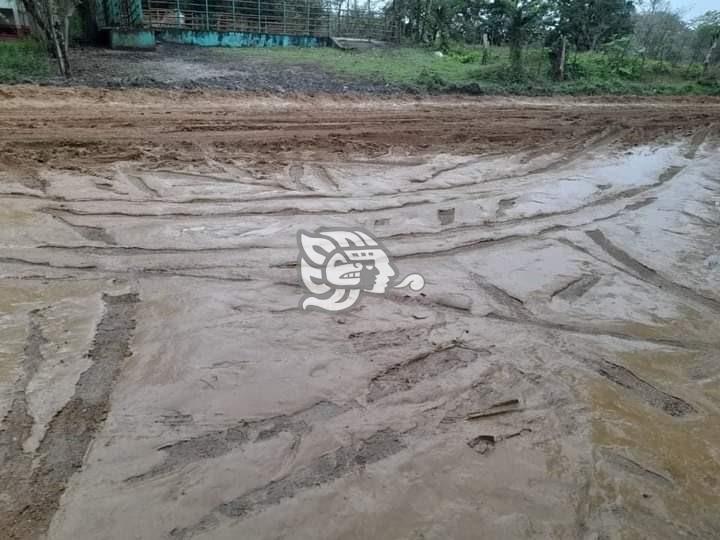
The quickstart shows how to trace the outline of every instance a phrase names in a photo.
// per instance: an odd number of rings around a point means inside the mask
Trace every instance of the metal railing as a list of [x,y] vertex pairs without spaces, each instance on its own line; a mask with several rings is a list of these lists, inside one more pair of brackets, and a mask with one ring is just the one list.
[[143,25],[155,29],[182,29],[227,32],[227,31],[324,37],[340,35],[368,39],[391,39],[394,33],[384,14],[367,11],[333,10],[320,0],[143,0]]
[[143,6],[141,2],[136,0],[95,0],[95,16],[99,28],[136,28],[144,26],[143,17]]
[[335,11],[330,18],[330,35],[340,37],[383,40],[390,41],[394,41],[397,36],[396,27],[392,19],[381,12],[348,9],[348,10]]

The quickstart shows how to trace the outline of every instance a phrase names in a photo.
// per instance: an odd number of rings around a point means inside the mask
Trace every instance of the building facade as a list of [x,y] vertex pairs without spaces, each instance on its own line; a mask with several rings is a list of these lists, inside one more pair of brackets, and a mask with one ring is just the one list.
[[22,36],[28,34],[30,30],[30,21],[26,12],[24,11],[20,2],[15,0],[0,0],[0,37],[11,37]]

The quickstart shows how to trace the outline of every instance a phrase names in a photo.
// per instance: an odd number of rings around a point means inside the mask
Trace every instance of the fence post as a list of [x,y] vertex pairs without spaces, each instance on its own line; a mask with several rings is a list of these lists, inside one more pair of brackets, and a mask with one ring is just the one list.
[[306,33],[309,37],[310,33],[310,26],[309,22],[310,16],[310,1],[306,0]]
[[258,22],[257,20],[258,28],[258,33],[261,33],[261,9],[260,0],[257,0],[257,16]]
[[236,9],[236,5],[235,0],[232,0],[232,30],[237,31]]
[[287,35],[287,17],[286,4],[286,0],[283,0],[283,33]]
[[205,0],[205,9],[206,25],[206,29],[209,30],[210,29],[209,14],[209,9],[208,0]]
[[179,27],[181,26],[181,19],[180,4],[180,0],[176,0],[176,12],[175,16],[176,22],[176,26]]

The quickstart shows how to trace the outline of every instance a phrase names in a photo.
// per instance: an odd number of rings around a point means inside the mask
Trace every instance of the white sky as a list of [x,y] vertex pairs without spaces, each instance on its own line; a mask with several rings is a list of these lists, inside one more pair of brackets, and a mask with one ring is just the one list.
[[720,11],[720,0],[670,0],[672,7],[677,10],[681,10],[683,15],[686,20],[690,20],[705,13],[706,11],[715,10]]

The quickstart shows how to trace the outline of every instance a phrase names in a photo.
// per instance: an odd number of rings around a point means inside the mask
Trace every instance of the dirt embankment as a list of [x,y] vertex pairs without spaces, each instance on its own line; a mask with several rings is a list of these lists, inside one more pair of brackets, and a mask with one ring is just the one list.
[[717,119],[720,101],[709,99],[613,99],[607,100],[478,98],[473,100],[457,98],[422,99],[402,98],[373,99],[322,95],[288,98],[207,91],[179,92],[132,90],[56,89],[18,86],[3,88],[0,123],[0,142],[3,146],[3,159],[34,166],[39,163],[64,167],[131,159],[164,160],[204,159],[206,151],[217,157],[247,152],[262,159],[305,151],[338,155],[357,153],[382,154],[394,148],[417,152],[427,149],[468,154],[536,147],[546,149],[583,148],[587,142],[601,137],[633,144],[664,136],[688,133]]

